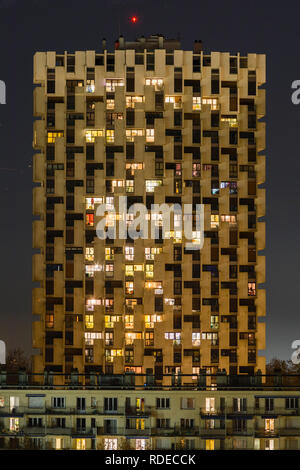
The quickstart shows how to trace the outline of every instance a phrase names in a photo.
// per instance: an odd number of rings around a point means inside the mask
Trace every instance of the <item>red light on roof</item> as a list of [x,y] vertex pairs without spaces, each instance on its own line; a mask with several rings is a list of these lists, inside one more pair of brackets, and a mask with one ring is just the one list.
[[135,16],[133,16],[132,18],[131,16],[131,21],[132,23],[136,23],[138,20],[139,19]]

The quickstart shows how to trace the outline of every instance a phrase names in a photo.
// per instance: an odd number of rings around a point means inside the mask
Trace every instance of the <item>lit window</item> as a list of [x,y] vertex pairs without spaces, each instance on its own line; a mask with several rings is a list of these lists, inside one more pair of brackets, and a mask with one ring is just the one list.
[[85,450],[86,448],[86,439],[75,439],[75,449],[78,450]]
[[126,314],[125,317],[125,328],[132,329],[130,328],[134,328],[134,316],[130,314]]
[[146,281],[145,284],[145,288],[162,289],[162,282],[158,281]]
[[105,328],[114,328],[115,323],[120,321],[120,316],[112,315],[105,315]]
[[181,108],[182,104],[182,98],[183,97],[175,95],[177,96],[166,96],[165,99],[165,103],[172,103],[174,106],[174,108]]
[[219,225],[219,215],[212,214],[211,217],[211,228],[217,228]]
[[165,298],[164,301],[165,299],[165,304],[170,306],[174,306],[175,304],[175,299],[171,298]]
[[143,103],[144,101],[144,96],[126,96],[126,107],[129,108],[133,108],[135,107],[135,103]]
[[125,332],[125,343],[126,345],[130,345],[134,344],[134,340],[138,339],[142,339],[142,333],[140,332]]
[[161,315],[157,315],[153,314],[155,315],[145,315],[145,328],[154,328],[154,324],[157,322],[161,322],[162,321],[162,317]]
[[217,110],[219,109],[218,102],[217,98],[202,98],[202,100],[201,100],[203,105],[210,105],[212,111],[213,110]]
[[270,418],[272,419],[265,419],[265,431],[268,432],[274,432],[275,425],[275,421],[274,418]]
[[192,176],[195,177],[200,177],[201,175],[201,164],[199,163],[193,163],[192,170]]
[[154,142],[155,131],[152,127],[151,129],[146,129],[146,142]]
[[102,204],[104,200],[102,196],[101,198],[97,197],[99,198],[86,198],[86,210],[94,210],[96,204]]
[[[135,172],[135,170],[140,170],[144,169],[144,163],[126,163],[126,170],[130,170],[131,175],[133,176]],[[130,179],[129,181],[131,181]]]
[[255,296],[256,294],[256,283],[254,282],[248,282],[248,296]]
[[145,259],[148,260],[154,260],[155,255],[158,254],[162,253],[162,248],[157,248],[153,247],[155,248],[145,248]]
[[214,413],[216,409],[215,408],[215,398],[206,397],[205,402],[205,411],[208,413]]
[[130,295],[134,293],[134,283],[132,282],[127,281],[125,284],[125,293]]
[[200,346],[200,341],[201,333],[199,332],[193,332],[192,335],[192,345],[195,346]]
[[101,265],[96,264],[92,265],[87,265],[85,266],[85,270],[87,277],[94,277],[94,273],[97,272],[102,272],[103,270],[103,266]]
[[166,332],[165,335],[165,339],[172,340],[173,342],[173,344],[177,345],[181,344],[181,333],[170,332]]
[[230,224],[235,225],[236,223],[236,216],[234,215],[221,215],[220,218],[221,222],[226,222]]
[[46,328],[54,328],[54,315],[52,314],[46,314],[45,325],[46,323]]
[[104,450],[117,450],[118,448],[118,439],[116,438],[112,439],[108,438],[105,438],[104,441]]
[[112,277],[114,272],[114,264],[112,263],[107,263],[105,267],[105,272],[107,277]]
[[162,185],[162,180],[146,180],[146,192],[150,192],[150,193],[154,192],[155,187]]
[[109,143],[113,143],[114,141],[114,130],[107,129],[106,132],[106,142]]
[[208,451],[213,451],[214,449],[214,440],[212,439],[208,440],[205,440],[205,449]]
[[134,275],[134,266],[132,265],[126,265],[125,268],[125,275],[131,277]]
[[94,214],[91,214],[87,213],[86,216],[86,225],[89,226],[93,226],[94,224]]
[[154,265],[152,264],[146,264],[145,267],[145,272],[146,278],[153,278],[154,274]]
[[94,315],[85,315],[85,326],[87,329],[91,329],[94,328]]
[[88,261],[94,261],[94,248],[92,247],[86,247],[85,256],[85,260]]
[[225,117],[221,117],[221,122],[225,122],[229,123],[229,126],[232,127],[236,127],[238,126],[238,122],[236,117],[229,117],[229,116],[227,117],[223,116]]
[[274,440],[275,439],[266,439],[265,442],[265,450],[273,450],[275,449]]
[[126,192],[134,192],[134,180],[126,180]]
[[107,99],[106,102],[106,108],[109,109],[114,109],[115,105],[115,100],[113,99]]
[[193,110],[201,110],[201,97],[199,96],[193,96]]
[[115,91],[117,86],[124,86],[124,79],[106,79],[106,91],[109,92],[113,92]]
[[62,131],[57,131],[55,132],[48,132],[47,139],[48,143],[55,143],[56,139],[64,136],[64,132]]
[[134,247],[127,247],[129,246],[125,247],[125,259],[129,261],[132,261],[134,258]]
[[86,86],[86,93],[94,93],[95,91],[95,81],[90,79],[87,79]]
[[104,131],[103,130],[87,129],[85,132],[85,138],[86,142],[93,143],[97,137],[101,137],[104,135]]
[[110,260],[114,260],[114,248],[107,248],[106,246],[105,251],[105,260],[110,261]]
[[98,332],[85,332],[84,337],[85,335],[85,341],[86,345],[93,345],[95,339],[101,339],[102,337],[102,333]]
[[10,432],[11,431],[18,432],[19,430],[19,418],[10,418],[9,425]]
[[210,325],[211,329],[217,329],[219,326],[219,319],[218,315],[211,315],[210,320]]
[[134,138],[136,137],[140,137],[144,135],[144,130],[142,129],[126,129],[126,137],[127,141],[132,142],[134,142]]
[[111,350],[106,349],[105,352],[105,356],[106,362],[113,362],[114,357],[122,357],[123,355],[122,349],[109,349]]
[[161,88],[163,85],[163,79],[149,78],[148,77],[145,81],[146,86],[155,86],[157,88]]

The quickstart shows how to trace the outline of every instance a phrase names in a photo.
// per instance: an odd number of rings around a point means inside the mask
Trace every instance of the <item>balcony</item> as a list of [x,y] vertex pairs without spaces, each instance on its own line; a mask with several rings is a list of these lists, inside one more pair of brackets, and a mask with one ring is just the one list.
[[125,411],[126,417],[131,417],[129,416],[138,417],[149,417],[151,414],[151,407],[147,406],[145,406],[142,410],[137,408],[133,406],[129,406],[125,408]]
[[215,428],[211,428],[207,429],[200,429],[200,433],[201,438],[208,438],[206,439],[215,438],[225,438],[226,434],[226,430],[225,429]]

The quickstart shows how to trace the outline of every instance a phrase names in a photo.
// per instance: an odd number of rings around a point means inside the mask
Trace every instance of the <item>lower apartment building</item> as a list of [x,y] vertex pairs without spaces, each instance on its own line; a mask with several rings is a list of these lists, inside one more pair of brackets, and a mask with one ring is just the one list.
[[181,450],[225,450],[240,449],[267,450],[300,449],[300,386],[285,387],[280,385],[268,388],[262,383],[250,386],[215,386],[190,388],[176,384],[170,387],[149,387],[145,389],[114,385],[111,379],[109,385],[84,386],[74,383],[59,387],[51,385],[28,385],[19,381],[17,385],[6,385],[0,373],[0,448],[95,450],[155,450],[160,449]]

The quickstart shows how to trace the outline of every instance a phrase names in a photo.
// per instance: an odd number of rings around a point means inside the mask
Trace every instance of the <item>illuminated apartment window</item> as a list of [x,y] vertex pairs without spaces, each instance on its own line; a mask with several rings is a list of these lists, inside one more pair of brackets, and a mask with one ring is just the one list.
[[127,247],[129,246],[125,247],[125,259],[129,261],[133,261],[134,257],[134,247]]
[[153,192],[154,192],[155,187],[162,185],[162,180],[146,180],[146,192],[152,193]]
[[115,323],[120,321],[121,316],[111,315],[105,315],[105,328],[114,328]]
[[221,117],[221,122],[225,122],[229,123],[229,126],[232,127],[238,127],[238,121],[236,117]]
[[114,188],[119,187],[117,188],[124,187],[124,180],[113,180],[111,181],[112,185],[112,189],[113,188],[112,192],[114,192]]
[[95,306],[96,305],[101,305],[101,300],[99,299],[88,299],[87,301],[87,305]]
[[265,450],[274,450],[275,448],[274,439],[266,439],[265,442]]
[[87,277],[94,277],[95,272],[102,272],[103,270],[103,265],[93,264],[95,265],[86,265],[85,268],[85,272]]
[[107,261],[114,260],[114,248],[112,248],[106,247],[105,250],[105,260]]
[[95,205],[99,204],[103,204],[104,200],[104,198],[102,197],[100,198],[86,198],[86,210],[93,210],[95,209]]
[[144,135],[144,130],[142,129],[126,129],[126,137],[127,141],[132,142],[134,142],[134,138],[136,137],[140,137]]
[[142,339],[142,333],[140,332],[125,332],[125,344],[128,345],[132,345],[134,344],[134,340],[138,339]]
[[115,105],[115,100],[113,99],[106,99],[106,108],[109,109],[114,109]]
[[256,283],[254,282],[248,282],[248,296],[255,296],[256,294]]
[[158,89],[162,87],[163,85],[163,79],[151,78],[146,78],[145,83],[146,86],[154,86]]
[[154,289],[162,289],[162,282],[160,281],[146,281],[145,284],[145,288]]
[[95,91],[95,80],[89,79],[87,79],[86,84],[86,93],[94,93]]
[[152,264],[146,264],[145,267],[145,274],[146,278],[153,278],[154,272],[154,265]]
[[107,277],[113,277],[114,271],[114,264],[112,263],[107,263],[105,267],[105,273]]
[[94,328],[94,315],[88,314],[90,315],[85,315],[85,326],[87,329],[91,329]]
[[273,418],[269,419],[265,419],[264,422],[265,420],[265,427],[264,425],[265,432],[274,432],[275,428],[275,419]]
[[134,292],[134,283],[132,282],[126,281],[125,286],[125,293],[129,295],[133,294]]
[[109,143],[113,143],[114,141],[114,130],[108,129],[106,131],[106,142]]
[[154,314],[152,315],[145,315],[145,328],[154,328],[154,326],[156,322],[160,322],[162,321],[162,317],[163,316]]
[[209,98],[205,97],[207,98],[202,98],[202,105],[210,105],[212,111],[213,110],[218,110],[219,108],[218,103],[218,99],[214,98]]
[[130,328],[128,329],[134,328],[134,316],[132,315],[125,315],[125,328]]
[[200,177],[201,175],[201,164],[199,163],[193,163],[192,168],[192,176],[195,177]]
[[180,345],[181,343],[181,333],[175,332],[165,332],[165,339],[170,340],[172,340],[174,345]]
[[221,222],[226,222],[232,225],[236,225],[237,221],[236,220],[236,216],[234,215],[221,215],[220,218]]
[[208,451],[213,451],[215,447],[214,446],[214,440],[212,439],[206,439],[205,442],[205,449]]
[[126,180],[125,185],[126,192],[134,192],[134,180]]
[[17,432],[19,431],[19,427],[20,423],[19,422],[19,418],[10,418],[9,421],[9,430],[12,431]]
[[94,129],[87,129],[85,132],[85,138],[86,142],[93,143],[97,137],[103,137],[104,133],[104,131],[99,129],[98,130]]
[[153,128],[149,129],[150,128],[146,129],[146,142],[154,142],[155,138],[155,130]]
[[125,265],[125,276],[129,277],[133,277],[134,275],[134,266],[132,265]]
[[62,131],[57,131],[53,132],[48,132],[47,138],[47,142],[50,143],[55,143],[56,139],[64,136],[64,132]]
[[78,450],[86,450],[86,439],[75,439],[75,449]]
[[129,108],[133,108],[135,107],[135,103],[143,103],[144,101],[144,96],[126,96],[126,107]]
[[102,337],[102,333],[98,332],[85,332],[84,336],[85,338],[85,344],[88,345],[94,345],[94,340],[97,339],[101,339]]
[[46,314],[45,323],[46,328],[54,328],[54,315],[52,314]]
[[85,256],[85,260],[88,261],[94,261],[94,248],[92,247],[86,247]]
[[120,86],[124,86],[124,79],[106,79],[106,84],[105,84],[107,93],[108,92],[115,92],[116,88],[116,87]]
[[219,215],[213,214],[211,216],[211,228],[217,228],[219,225]]
[[211,329],[217,329],[219,326],[219,316],[215,315],[211,315],[210,320],[210,325]]
[[114,333],[112,332],[105,332],[105,345],[108,346],[113,346],[114,338]]
[[109,450],[117,450],[118,448],[118,439],[116,438],[111,439],[109,438],[105,438],[104,441],[104,450],[108,451]]
[[[126,163],[126,170],[130,170],[132,176],[134,175],[135,171],[136,170],[140,170],[144,169],[144,163]],[[130,179],[129,181],[131,181]]]
[[94,214],[91,214],[87,213],[86,216],[86,225],[89,226],[94,226]]
[[207,397],[206,396],[205,403],[205,411],[208,413],[214,413],[216,411],[215,404],[215,398]]
[[166,96],[165,99],[165,103],[172,103],[174,106],[174,108],[181,108],[182,106],[182,97],[177,95],[173,96]]
[[201,97],[199,96],[193,96],[193,110],[201,110]]
[[162,253],[162,248],[145,248],[145,259],[148,260],[154,260],[155,256],[156,255]]
[[113,362],[114,357],[121,357],[123,356],[123,352],[122,349],[106,349],[105,352],[105,356],[106,362]]
[[199,332],[192,332],[192,345],[195,346],[200,346],[201,338],[201,333]]

